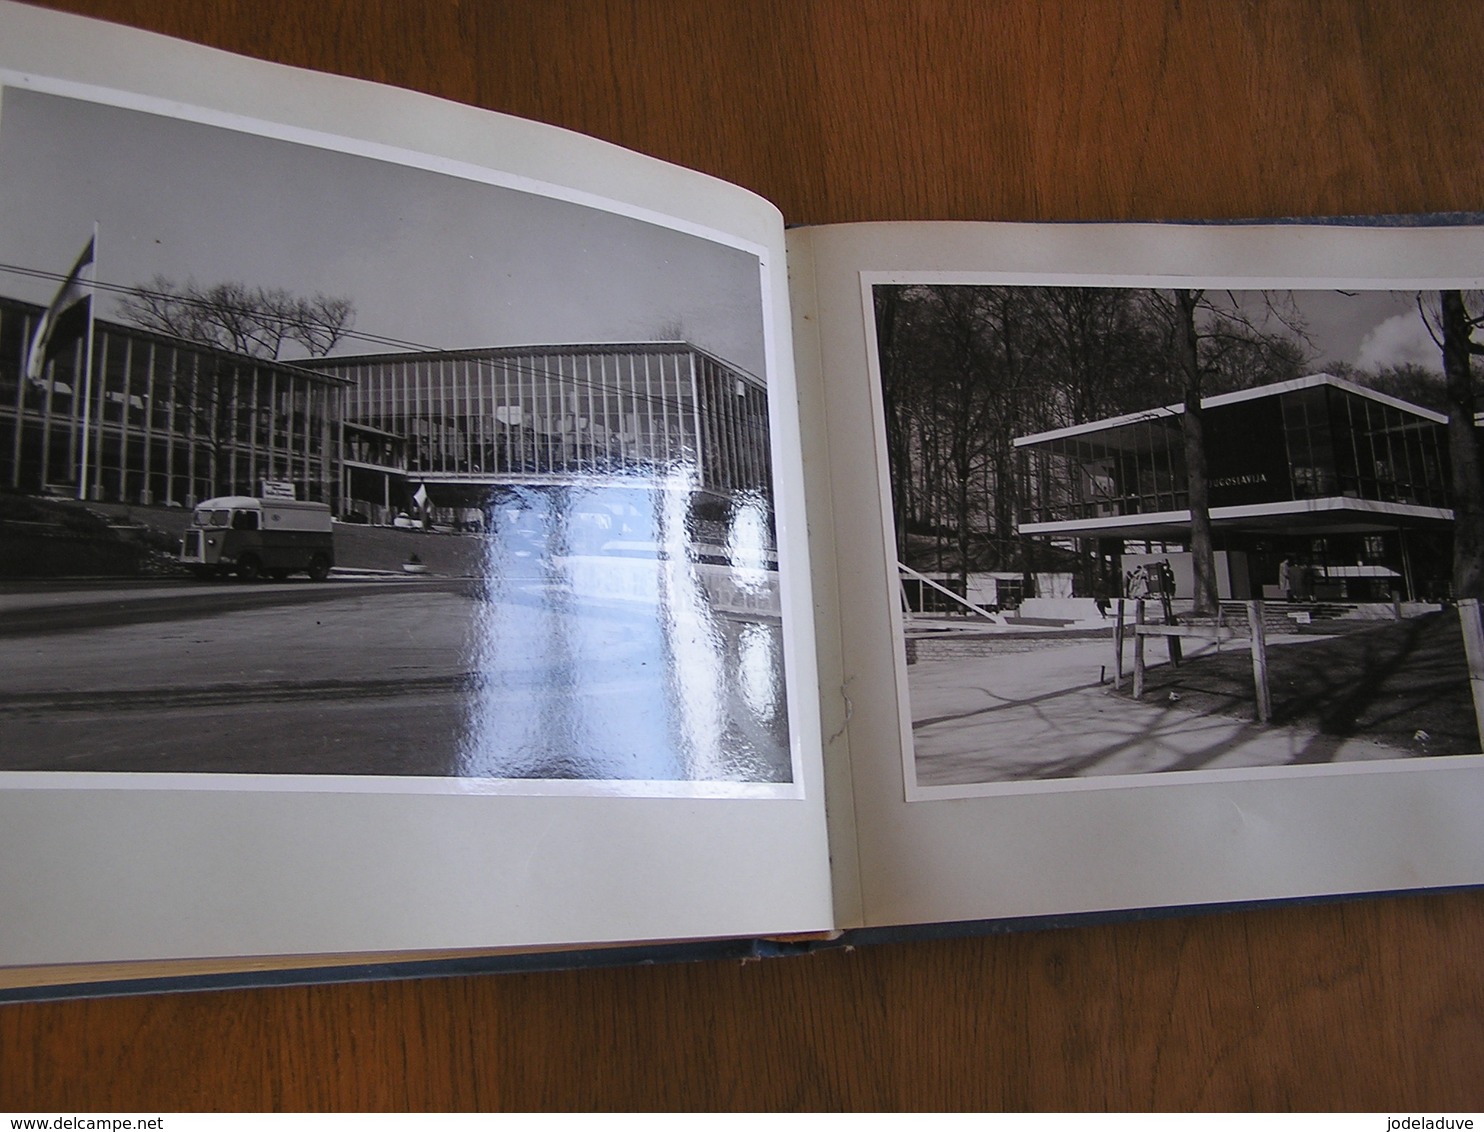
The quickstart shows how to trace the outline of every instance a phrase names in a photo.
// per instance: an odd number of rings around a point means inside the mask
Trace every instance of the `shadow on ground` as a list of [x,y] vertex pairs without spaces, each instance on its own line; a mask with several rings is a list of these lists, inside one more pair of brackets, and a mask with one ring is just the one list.
[[[1274,724],[1301,728],[1314,733],[1302,762],[1325,762],[1343,739],[1361,735],[1414,755],[1475,753],[1480,750],[1457,611],[1448,610],[1411,619],[1367,626],[1329,638],[1270,644],[1267,652]],[[1256,712],[1250,655],[1246,648],[1227,649],[1193,658],[1177,668],[1164,665],[1149,670],[1145,701],[1168,703],[1173,693],[1180,714],[1214,714],[1252,719]]]

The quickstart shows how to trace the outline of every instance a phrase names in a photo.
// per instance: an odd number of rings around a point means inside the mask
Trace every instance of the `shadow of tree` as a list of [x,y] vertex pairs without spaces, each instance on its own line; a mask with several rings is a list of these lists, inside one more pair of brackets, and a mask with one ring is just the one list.
[[1302,765],[1368,758],[1443,755],[1480,752],[1457,614],[1446,611],[1413,620],[1364,625],[1340,635],[1277,642],[1269,646],[1269,674],[1275,709],[1273,726],[1256,724],[1250,652],[1243,646],[1191,656],[1178,668],[1156,661],[1147,671],[1145,699],[1135,703],[1128,692],[1076,678],[1086,656],[1034,689],[986,675],[958,688],[962,697],[915,721],[920,785],[1047,779],[1263,765]]
[[[1480,750],[1457,612],[1449,610],[1417,618],[1366,626],[1332,637],[1270,644],[1267,652],[1274,724],[1302,727],[1316,732],[1311,761],[1323,761],[1322,751],[1338,745],[1319,740],[1362,735],[1416,754],[1476,753]],[[1145,698],[1167,697],[1174,692],[1184,712],[1251,716],[1256,712],[1249,652],[1245,648],[1198,656],[1177,669],[1164,666],[1151,670]]]

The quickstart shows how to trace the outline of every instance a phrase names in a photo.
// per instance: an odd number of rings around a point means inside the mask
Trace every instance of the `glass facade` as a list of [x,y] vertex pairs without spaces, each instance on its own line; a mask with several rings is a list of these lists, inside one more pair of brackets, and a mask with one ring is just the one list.
[[[1446,428],[1436,415],[1371,395],[1328,379],[1207,407],[1203,415],[1211,505],[1217,508],[1335,498],[1442,508],[1449,507]],[[1164,409],[1144,419],[1123,418],[1066,435],[1027,440],[1021,445],[1022,473],[1028,489],[1022,523],[1074,522],[1186,510],[1186,468],[1180,413]]]
[[[1285,398],[1285,428],[1289,428],[1296,459],[1306,456],[1313,475],[1315,496],[1327,495],[1437,507],[1450,507],[1445,426],[1393,405],[1331,388],[1319,387],[1328,394],[1323,416],[1312,406],[1314,390],[1305,390],[1306,398]],[[1296,421],[1290,428],[1290,413]]]
[[304,364],[348,380],[345,419],[348,429],[397,439],[406,479],[436,486],[567,483],[578,477],[686,472],[699,490],[726,497],[772,494],[766,388],[762,382],[687,344],[641,344],[517,348],[318,360]]
[[[389,520],[419,482],[434,492],[504,485],[567,484],[596,477],[681,476],[692,490],[723,499],[771,500],[771,471],[766,388],[761,381],[685,343],[540,347],[308,360],[290,365],[234,354],[99,320],[94,327],[92,398],[86,429],[86,496],[105,501],[186,506],[215,495],[257,495],[263,480],[293,483],[298,498],[330,503],[339,514],[363,505]],[[24,379],[25,354],[42,308],[0,298],[0,445],[11,490],[77,495],[84,462],[84,341],[63,344],[40,383]]]
[[1025,490],[1021,522],[1056,522],[1175,511],[1187,507],[1186,467],[1179,419],[1170,413],[1122,423],[1110,429],[1067,437],[1021,448],[1022,477]]
[[25,354],[41,308],[0,299],[0,451],[6,453],[11,490],[76,494],[84,462],[83,427],[87,416],[85,495],[103,501],[190,506],[200,499],[229,494],[257,495],[263,479],[294,483],[298,498],[336,504],[340,473],[339,424],[345,383],[337,377],[200,346],[103,321],[95,322],[90,406],[84,414],[85,339],[63,345],[38,383],[24,379]]

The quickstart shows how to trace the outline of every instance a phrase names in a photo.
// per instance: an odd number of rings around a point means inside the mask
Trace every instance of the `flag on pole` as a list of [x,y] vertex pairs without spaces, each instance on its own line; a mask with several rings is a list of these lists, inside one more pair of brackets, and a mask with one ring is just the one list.
[[420,512],[425,512],[427,508],[430,498],[427,492],[424,484],[420,484],[417,490],[414,494],[413,499],[417,506]]
[[91,312],[92,282],[81,280],[81,273],[94,262],[96,233],[76,261],[50,305],[40,319],[32,338],[27,356],[26,375],[32,383],[40,383],[46,364],[65,343],[86,333]]

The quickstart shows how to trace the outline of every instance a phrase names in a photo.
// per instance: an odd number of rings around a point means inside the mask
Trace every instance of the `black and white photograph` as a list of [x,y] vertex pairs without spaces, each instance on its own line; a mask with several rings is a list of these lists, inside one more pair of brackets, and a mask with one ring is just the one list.
[[1484,505],[1471,356],[1484,351],[1484,295],[1454,290],[1229,290],[1194,279],[1185,287],[1009,285],[950,282],[875,283],[870,290],[911,715],[907,786],[935,797],[978,788],[1183,772],[1322,767],[1480,753],[1483,716],[1470,688],[1484,670],[1478,600],[1484,587]]
[[199,120],[15,86],[0,90],[0,771],[378,777],[570,783],[791,784],[795,779],[785,692],[762,273],[758,251],[591,202]]

